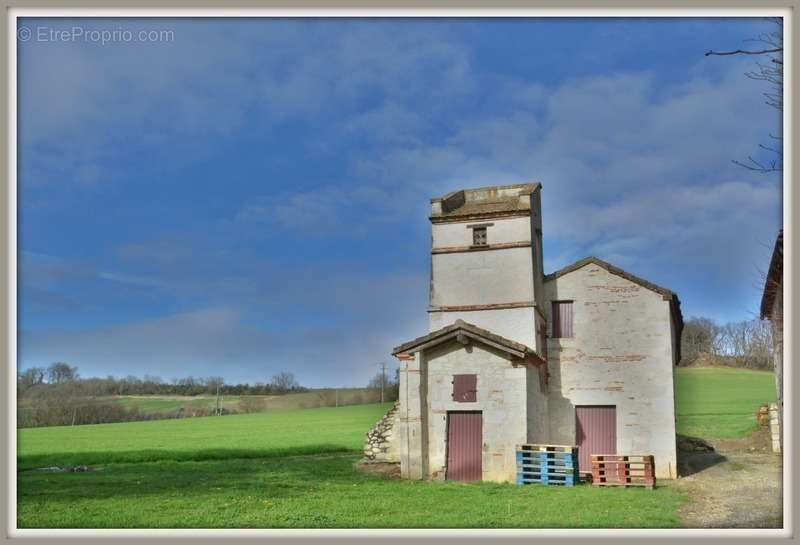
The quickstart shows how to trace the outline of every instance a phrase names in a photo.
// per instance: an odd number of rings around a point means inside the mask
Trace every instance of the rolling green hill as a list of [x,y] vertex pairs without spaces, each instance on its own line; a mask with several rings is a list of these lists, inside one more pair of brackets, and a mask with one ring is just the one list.
[[676,374],[676,397],[677,429],[678,433],[707,439],[743,437],[756,430],[757,426],[755,414],[761,404],[776,400],[775,373],[722,367],[703,367],[701,368],[678,368]]

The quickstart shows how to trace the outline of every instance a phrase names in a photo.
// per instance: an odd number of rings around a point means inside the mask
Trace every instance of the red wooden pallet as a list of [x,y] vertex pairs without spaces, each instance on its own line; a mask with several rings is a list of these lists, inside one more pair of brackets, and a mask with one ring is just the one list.
[[620,455],[592,454],[592,485],[597,486],[641,486],[652,489],[656,484],[654,459],[653,455]]

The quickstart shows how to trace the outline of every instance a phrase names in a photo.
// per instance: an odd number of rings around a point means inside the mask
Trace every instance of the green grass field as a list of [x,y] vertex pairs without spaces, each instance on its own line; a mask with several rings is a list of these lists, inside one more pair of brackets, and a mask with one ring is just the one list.
[[[115,396],[106,398],[123,406],[128,409],[136,408],[142,413],[146,414],[161,413],[168,413],[182,408],[189,409],[213,409],[216,405],[216,396],[165,396],[143,395],[141,396]],[[221,406],[226,409],[237,410],[239,405],[240,396],[223,396]],[[256,396],[265,398],[271,396]]]
[[[353,469],[366,431],[389,408],[388,404],[271,412],[242,415],[85,426],[23,429],[18,431],[18,525],[22,528],[363,528],[409,527],[432,528],[502,527],[513,528],[613,528],[634,527],[667,528],[681,525],[676,511],[685,498],[668,484],[655,490],[545,487],[537,485],[521,487],[512,484],[403,481],[361,474]],[[676,390],[680,433],[709,438],[743,436],[756,427],[752,414],[761,403],[774,397],[773,374],[715,367],[715,369],[678,369]],[[80,464],[95,465],[96,471],[84,473],[41,472],[33,468]]]
[[770,372],[718,367],[709,368],[678,368],[676,376],[676,395],[677,429],[678,433],[708,439],[744,437],[757,429],[756,412],[761,404],[776,400],[775,375]]
[[[537,486],[519,487],[511,484],[398,481],[354,471],[365,432],[388,408],[387,404],[175,420],[69,427],[22,429],[18,433],[20,471],[18,489],[19,527],[92,528],[178,527],[347,528],[416,527],[439,528],[474,527],[676,527],[679,523],[675,510],[683,499],[667,486],[651,492],[637,489],[604,490],[586,486],[569,489]],[[55,473],[32,471],[34,467],[93,464],[98,470],[86,473]]]
[[[233,412],[254,412],[280,410],[289,410],[324,407],[358,405],[376,403],[380,398],[379,390],[363,388],[340,388],[338,389],[318,389],[302,392],[277,395],[254,395],[244,396],[230,395],[222,396],[221,406]],[[103,400],[119,404],[128,409],[137,409],[144,414],[169,413],[183,408],[189,412],[199,409],[212,410],[216,405],[216,397],[212,395],[186,396],[171,395],[125,395],[104,397]],[[242,407],[242,401],[246,406]]]
[[18,430],[18,467],[22,469],[51,466],[104,464],[125,462],[176,461],[246,458],[260,458],[293,455],[361,451],[364,434],[392,404],[341,407],[337,409],[325,408],[294,411],[276,411],[219,417],[207,417],[79,426],[71,427],[29,428]]
[[18,520],[21,527],[101,528],[386,528],[390,527],[443,528],[499,527],[512,528],[539,528],[674,527],[680,525],[675,512],[682,498],[668,486],[649,491],[642,489],[601,489],[589,486],[565,488],[486,483],[465,484],[450,482],[400,481],[358,473],[352,467],[357,455],[323,455],[319,456],[195,462],[166,461],[137,464],[111,464],[94,473],[24,473],[20,475]]

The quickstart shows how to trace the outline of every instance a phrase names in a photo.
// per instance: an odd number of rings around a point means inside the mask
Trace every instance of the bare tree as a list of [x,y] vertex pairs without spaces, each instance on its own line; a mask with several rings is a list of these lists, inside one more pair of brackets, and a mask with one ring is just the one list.
[[63,362],[54,362],[47,369],[47,374],[48,382],[52,384],[63,384],[77,379],[78,377],[77,367],[75,367]]
[[394,378],[390,377],[390,374],[386,372],[385,368],[383,368],[378,372],[368,382],[366,387],[370,389],[383,389],[384,393],[383,400],[395,400],[398,398],[399,390],[399,368],[395,369]]
[[43,384],[46,373],[46,369],[39,367],[30,367],[18,373],[18,388],[22,391],[26,390],[31,387],[41,384]]
[[[763,94],[767,105],[782,112],[783,108],[783,21],[781,17],[768,18],[773,25],[773,30],[761,34],[756,38],[750,40],[756,47],[749,49],[739,49],[727,51],[707,51],[705,56],[734,56],[745,55],[757,57],[756,68],[744,74],[748,78],[767,83],[767,89]],[[782,134],[769,134],[770,142],[766,144],[758,144],[761,151],[766,152],[772,159],[759,159],[749,156],[745,162],[733,160],[733,162],[749,170],[765,173],[782,171],[783,165]]]
[[284,393],[298,389],[300,386],[292,373],[286,372],[282,372],[273,376],[271,380],[271,385],[277,392]]
[[718,341],[720,328],[714,321],[706,318],[698,317],[693,317],[685,322],[681,339],[681,352],[682,356],[681,365],[690,365],[703,355],[712,356],[717,356],[719,353],[719,346]]

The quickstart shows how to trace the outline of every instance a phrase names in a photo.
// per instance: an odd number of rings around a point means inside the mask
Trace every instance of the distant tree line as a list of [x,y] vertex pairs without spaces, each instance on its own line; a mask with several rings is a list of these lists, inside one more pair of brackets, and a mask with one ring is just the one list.
[[200,378],[196,377],[174,378],[168,382],[156,376],[146,375],[141,378],[135,376],[95,378],[80,378],[77,367],[61,362],[57,362],[45,367],[30,367],[18,373],[17,387],[18,393],[24,395],[34,388],[46,391],[51,391],[60,388],[78,396],[152,395],[179,395],[183,396],[214,395],[218,392],[222,395],[277,395],[307,391],[307,388],[301,386],[292,373],[282,372],[273,376],[270,382],[225,384],[223,377],[212,377]]
[[146,375],[141,378],[133,376],[118,378],[110,376],[105,378],[84,378],[79,375],[77,367],[61,362],[55,362],[46,367],[30,367],[19,372],[17,378],[17,427],[27,427],[90,424],[225,414],[231,411],[214,407],[182,408],[168,412],[146,413],[140,411],[135,407],[125,407],[111,397],[126,395],[164,395],[187,396],[212,395],[262,396],[304,392],[308,389],[299,385],[293,374],[286,372],[278,373],[267,383],[226,385],[222,377],[210,377],[204,378],[186,377],[166,382],[158,377]]
[[[64,362],[55,362],[46,367],[30,367],[19,371],[17,377],[17,401],[18,427],[28,427],[91,424],[212,415],[259,411],[267,407],[324,406],[336,406],[375,402],[381,399],[386,402],[397,401],[399,392],[399,368],[390,373],[384,368],[369,380],[366,388],[332,388],[311,390],[300,385],[292,372],[281,372],[273,375],[269,382],[226,384],[223,378],[218,376],[177,378],[167,381],[153,375],[118,377],[81,377],[77,367]],[[218,404],[187,405],[159,412],[144,412],[133,406],[120,403],[117,396],[217,396],[240,396],[235,407]],[[309,397],[286,399],[267,396],[306,392]]]
[[753,369],[772,370],[774,365],[773,358],[773,343],[771,326],[768,321],[756,319],[737,322],[732,322],[720,325],[710,319],[701,317],[693,317],[685,322],[681,342],[682,357],[680,365],[685,366],[696,364],[725,365]]

